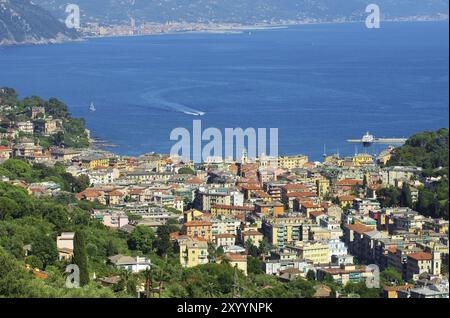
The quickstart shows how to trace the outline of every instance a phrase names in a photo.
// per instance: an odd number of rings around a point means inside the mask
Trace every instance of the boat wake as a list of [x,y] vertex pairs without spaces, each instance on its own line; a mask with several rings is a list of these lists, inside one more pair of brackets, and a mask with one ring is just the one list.
[[174,102],[167,100],[164,96],[171,92],[179,90],[197,88],[201,86],[191,86],[189,87],[179,87],[172,89],[161,89],[159,90],[146,92],[141,95],[141,98],[147,102],[151,107],[162,109],[175,111],[194,116],[205,116],[206,112],[189,107],[180,103]]

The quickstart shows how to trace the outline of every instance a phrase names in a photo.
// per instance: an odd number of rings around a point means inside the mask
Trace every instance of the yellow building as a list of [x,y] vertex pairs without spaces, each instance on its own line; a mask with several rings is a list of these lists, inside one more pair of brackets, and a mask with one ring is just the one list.
[[240,270],[247,276],[247,255],[243,255],[235,253],[226,253],[223,257],[223,259],[227,259],[231,267],[239,269]]
[[184,214],[184,223],[190,222],[194,220],[203,216],[203,214],[202,212],[195,209],[190,209],[192,210],[185,211]]
[[181,266],[186,267],[194,267],[199,265],[208,264],[208,245],[206,241],[202,240],[194,239],[196,238],[183,237],[178,240],[180,262]]
[[286,244],[296,242],[301,240],[302,236],[302,226],[304,222],[304,219],[299,217],[290,217],[286,218],[278,218],[266,220],[264,222],[262,225],[262,230],[265,238],[274,246],[279,248],[283,248]]
[[325,264],[329,263],[329,249],[328,245],[320,242],[309,242],[307,243],[303,243],[298,246],[299,253],[301,258],[305,260],[309,260],[316,264]]
[[316,181],[317,195],[321,197],[323,197],[327,195],[329,193],[330,183],[328,179],[323,178],[321,179],[317,179]]
[[373,158],[370,154],[363,153],[355,155],[352,159],[352,161],[355,166],[359,166],[372,164],[374,163]]
[[84,157],[86,158],[82,158],[81,161],[82,168],[87,169],[94,169],[98,167],[108,167],[109,165],[109,159],[105,157]]
[[308,157],[304,155],[298,155],[296,156],[280,156],[278,159],[278,166],[283,169],[287,169],[302,168],[304,164],[308,162]]

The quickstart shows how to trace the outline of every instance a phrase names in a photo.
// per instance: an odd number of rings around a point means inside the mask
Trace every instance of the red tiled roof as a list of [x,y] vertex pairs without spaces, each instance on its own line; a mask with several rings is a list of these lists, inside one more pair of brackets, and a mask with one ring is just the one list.
[[355,200],[356,197],[355,196],[347,195],[342,195],[344,196],[339,196],[339,200],[342,202],[343,201],[351,201]]
[[184,223],[184,226],[187,227],[205,226],[212,226],[212,223],[207,221],[192,221]]
[[432,255],[430,253],[422,252],[416,252],[418,253],[413,253],[406,256],[409,258],[411,258],[418,261],[427,260],[432,260]]
[[245,236],[262,236],[263,234],[258,231],[254,230],[250,230],[242,232],[242,235]]
[[223,233],[225,234],[218,234],[214,235],[216,239],[217,238],[235,238],[235,235],[231,234]]
[[353,179],[344,179],[339,181],[335,184],[338,186],[350,186],[361,185],[362,183],[362,181]]
[[348,228],[348,229],[361,234],[364,233],[373,231],[374,230],[370,227],[360,224],[348,224],[344,226],[346,227],[344,228]]
[[317,194],[313,192],[292,192],[285,195],[288,197],[313,197],[317,196]]
[[247,261],[247,255],[243,255],[234,253],[228,253],[224,255],[224,257],[233,262],[242,262]]
[[241,186],[242,190],[261,190],[261,189],[260,185],[256,184],[244,184],[242,185]]
[[321,211],[312,211],[311,213],[310,211],[310,216],[315,217],[315,218],[319,216],[325,214]]
[[313,204],[315,203],[307,202],[303,202],[305,203],[301,203],[301,206],[308,209],[321,209],[323,208],[319,205]]
[[241,206],[225,205],[214,205],[210,208],[223,209],[227,209],[239,211],[253,211],[254,209],[255,208],[245,206]]

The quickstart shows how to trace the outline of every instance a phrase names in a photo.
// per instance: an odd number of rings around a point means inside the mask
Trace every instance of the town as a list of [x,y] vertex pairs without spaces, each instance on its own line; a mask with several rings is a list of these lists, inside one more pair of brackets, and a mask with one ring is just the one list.
[[[86,147],[75,138],[67,138],[69,118],[60,116],[51,103],[27,106],[26,99],[18,109],[0,97],[0,182],[24,189],[33,198],[59,198],[66,192],[74,193],[75,202],[89,204],[89,219],[124,237],[150,232],[160,238],[167,235],[174,258],[183,269],[200,268],[209,264],[230,265],[233,275],[231,296],[238,297],[245,291],[239,286],[240,276],[265,275],[276,284],[288,284],[303,279],[313,283],[310,297],[357,297],[359,292],[345,286],[370,286],[366,283],[374,278],[373,266],[379,269],[383,284],[375,287],[383,298],[449,298],[448,273],[448,195],[443,207],[424,203],[427,195],[447,177],[448,167],[433,167],[431,175],[428,168],[395,161],[396,148],[390,146],[376,157],[366,153],[345,157],[334,155],[324,157],[322,162],[313,162],[305,155],[250,158],[244,149],[239,159],[221,160],[215,157],[198,164],[173,156],[151,153],[136,157],[120,156],[104,150]],[[151,272],[155,262],[149,255],[156,247],[142,248],[147,243],[135,240],[133,253],[109,253],[106,261],[109,267],[139,274]],[[13,161],[22,161],[33,167],[62,167],[77,182],[69,192],[55,176],[32,182],[11,175]],[[61,229],[55,241],[59,261],[69,263],[74,258],[75,232]],[[138,295],[148,297],[164,294],[165,285],[148,279],[138,286]],[[122,278],[118,275],[99,276],[90,277],[105,286],[117,286]],[[38,277],[47,277],[45,266],[32,270]],[[7,219],[6,208],[0,207],[0,223]],[[33,252],[33,241],[24,247],[25,255]],[[158,261],[168,257],[164,251]],[[89,131],[84,131],[84,137],[89,138]],[[162,228],[171,230],[164,234]],[[446,135],[448,152],[448,129]]]

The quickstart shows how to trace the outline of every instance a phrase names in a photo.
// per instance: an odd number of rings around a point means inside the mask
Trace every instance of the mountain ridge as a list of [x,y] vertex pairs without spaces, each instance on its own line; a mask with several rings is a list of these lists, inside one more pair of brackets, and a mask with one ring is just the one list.
[[[80,6],[82,22],[96,22],[110,24],[117,24],[129,21],[131,17],[138,22],[164,22],[171,21],[196,22],[216,22],[249,24],[264,22],[274,22],[286,20],[298,20],[333,21],[337,20],[352,21],[365,19],[367,15],[365,8],[374,1],[364,0],[229,0],[98,0],[94,1],[88,0],[79,0],[75,2]],[[382,16],[388,19],[418,16],[433,16],[448,15],[449,0],[378,0],[377,3],[380,7]],[[59,18],[65,18],[66,0],[34,0],[39,4],[50,11]]]
[[31,44],[39,44],[56,43],[64,41],[78,39],[77,31],[69,29],[61,22],[54,17],[46,10],[28,0],[0,0],[0,45]]

